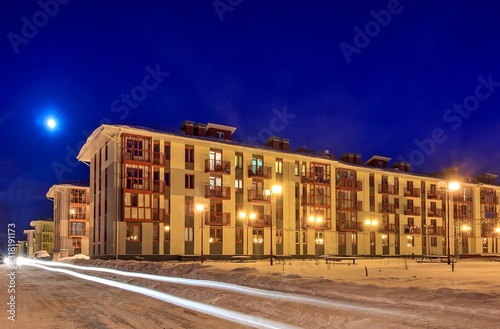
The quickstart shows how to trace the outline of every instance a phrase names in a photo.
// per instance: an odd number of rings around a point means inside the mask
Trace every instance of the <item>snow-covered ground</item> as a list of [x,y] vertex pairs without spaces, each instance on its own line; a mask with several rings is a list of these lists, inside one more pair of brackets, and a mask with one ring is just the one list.
[[[258,288],[320,297],[372,306],[402,314],[406,314],[421,319],[416,321],[405,319],[400,321],[389,318],[383,321],[383,316],[353,312],[351,316],[336,317],[332,314],[325,314],[325,328],[339,320],[334,327],[345,328],[383,327],[472,328],[496,327],[500,320],[500,262],[492,260],[461,260],[457,263],[453,272],[451,266],[437,261],[433,263],[419,263],[411,259],[393,258],[391,259],[358,259],[356,266],[344,261],[334,264],[326,264],[322,260],[317,264],[312,260],[297,260],[277,262],[272,266],[266,261],[243,263],[219,262],[207,261],[203,264],[194,263],[128,261],[70,260],[64,261],[87,266],[96,266],[161,275],[221,281]],[[318,328],[318,314],[313,314],[305,306],[302,314],[296,314],[302,311],[293,310],[295,316],[301,319],[301,327]],[[183,291],[183,297],[199,297],[196,289],[188,290]],[[224,302],[215,295],[213,300],[231,307],[230,297]],[[140,285],[159,288],[157,283],[140,281]],[[254,311],[264,313],[275,306],[271,303],[265,305],[266,310]],[[249,310],[259,309],[258,305],[248,305]],[[283,321],[287,319],[282,314],[278,320]],[[211,302],[208,296],[203,302]]]

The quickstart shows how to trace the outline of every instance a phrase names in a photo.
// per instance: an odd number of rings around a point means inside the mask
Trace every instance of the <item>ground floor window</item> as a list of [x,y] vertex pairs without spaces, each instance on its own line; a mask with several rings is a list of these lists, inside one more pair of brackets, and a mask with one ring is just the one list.
[[129,241],[141,241],[141,226],[139,225],[127,225],[127,233],[126,240]]

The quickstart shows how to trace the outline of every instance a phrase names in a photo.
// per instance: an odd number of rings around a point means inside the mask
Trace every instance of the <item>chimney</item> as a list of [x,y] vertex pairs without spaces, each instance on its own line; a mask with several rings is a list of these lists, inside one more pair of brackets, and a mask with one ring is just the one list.
[[202,123],[197,123],[194,128],[194,134],[197,136],[206,136],[206,130],[207,125]]
[[272,137],[269,137],[265,144],[265,145],[274,149],[280,149],[280,142],[279,138],[275,136],[270,136]]
[[183,122],[180,129],[182,131],[186,134],[184,135],[194,135],[194,122],[186,120],[186,121]]
[[290,150],[289,139],[283,138],[281,138],[280,141],[280,145],[279,147],[281,150],[288,151]]
[[350,153],[346,153],[341,156],[340,160],[348,163],[355,164],[361,164],[361,156],[360,154]]
[[392,165],[393,170],[394,169],[396,169],[405,172],[411,172],[411,164],[407,162],[397,162]]

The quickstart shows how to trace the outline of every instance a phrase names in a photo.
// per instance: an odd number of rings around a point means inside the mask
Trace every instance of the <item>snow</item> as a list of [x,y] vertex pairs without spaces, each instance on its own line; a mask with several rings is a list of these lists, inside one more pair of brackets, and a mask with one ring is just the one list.
[[[153,262],[144,261],[86,260],[76,259],[63,261],[86,266],[97,266],[133,272],[149,273],[158,275],[222,281],[257,288],[315,296],[334,300],[381,306],[389,310],[394,309],[415,315],[425,315],[459,328],[488,326],[500,320],[500,261],[496,260],[473,259],[459,260],[453,272],[451,266],[436,260],[432,263],[417,263],[414,259],[392,258],[388,259],[358,259],[355,266],[346,261],[326,265],[323,259],[316,264],[314,260],[291,260],[275,262],[274,266],[270,266],[269,261],[245,262],[239,263],[206,261],[205,263]],[[369,322],[363,318],[354,316],[348,320],[343,317],[341,327],[358,328],[366,327]],[[305,309],[303,314],[294,314],[306,321],[311,321]],[[155,282],[143,283],[142,286],[157,287]],[[420,323],[416,326],[427,326]]]

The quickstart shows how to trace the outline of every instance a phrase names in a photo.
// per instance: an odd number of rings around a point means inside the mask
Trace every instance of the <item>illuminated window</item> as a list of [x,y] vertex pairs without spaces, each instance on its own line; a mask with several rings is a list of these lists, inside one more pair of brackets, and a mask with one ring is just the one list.
[[276,243],[279,244],[283,244],[283,230],[277,230],[276,233]]
[[137,242],[141,241],[142,236],[141,235],[141,226],[139,225],[127,225],[127,233],[126,240],[129,241],[133,242]]
[[222,228],[210,228],[210,243],[222,243]]
[[235,242],[238,244],[242,244],[243,242],[243,229],[241,228],[236,228],[235,233]]
[[185,242],[193,242],[194,232],[194,231],[193,227],[185,227]]

